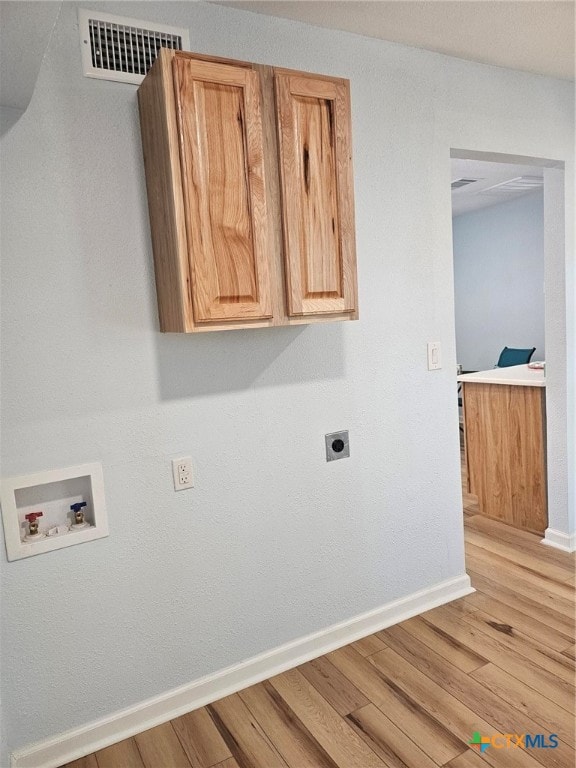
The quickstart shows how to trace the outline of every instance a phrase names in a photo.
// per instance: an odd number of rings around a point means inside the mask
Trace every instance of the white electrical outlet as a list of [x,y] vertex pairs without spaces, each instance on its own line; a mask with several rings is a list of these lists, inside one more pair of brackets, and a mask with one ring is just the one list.
[[427,346],[428,362],[428,370],[434,370],[441,369],[442,365],[441,354],[441,342],[428,342]]
[[182,490],[193,487],[193,482],[192,459],[188,457],[181,458],[172,460],[172,467],[174,487],[176,491]]

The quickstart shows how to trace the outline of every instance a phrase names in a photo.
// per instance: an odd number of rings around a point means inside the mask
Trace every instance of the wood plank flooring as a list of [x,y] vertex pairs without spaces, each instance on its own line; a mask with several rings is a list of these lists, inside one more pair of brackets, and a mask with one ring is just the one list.
[[[477,593],[409,620],[89,756],[68,764],[65,768],[439,768],[480,768],[486,764],[495,768],[573,768],[575,759],[574,556],[541,545],[538,537],[478,516],[475,499],[463,487],[467,566]],[[491,746],[482,754],[469,744],[475,732],[487,737],[496,734],[532,734],[558,734],[558,748],[524,748]]]

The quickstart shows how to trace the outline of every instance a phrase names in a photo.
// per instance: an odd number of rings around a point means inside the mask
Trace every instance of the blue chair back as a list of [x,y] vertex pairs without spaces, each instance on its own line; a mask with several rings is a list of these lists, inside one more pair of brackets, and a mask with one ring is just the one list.
[[531,358],[534,353],[536,348],[524,349],[520,349],[504,347],[496,365],[497,368],[514,366],[529,363]]

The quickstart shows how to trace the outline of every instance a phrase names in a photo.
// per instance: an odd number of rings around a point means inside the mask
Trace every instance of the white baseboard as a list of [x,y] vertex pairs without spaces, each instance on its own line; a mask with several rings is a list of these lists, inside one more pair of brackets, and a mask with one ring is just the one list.
[[159,695],[106,717],[17,750],[12,755],[11,768],[55,768],[203,706],[385,628],[474,592],[467,574],[441,583],[374,610],[283,645],[238,664]]
[[567,552],[572,552],[576,551],[576,533],[571,534],[567,534],[557,530],[549,528],[545,529],[545,536],[541,543],[561,550]]

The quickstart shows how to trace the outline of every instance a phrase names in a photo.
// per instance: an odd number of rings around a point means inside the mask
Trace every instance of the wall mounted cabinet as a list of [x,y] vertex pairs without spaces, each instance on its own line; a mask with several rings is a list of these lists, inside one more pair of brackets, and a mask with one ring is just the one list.
[[357,319],[357,297],[349,86],[346,80],[163,49],[138,91],[142,135],[161,330],[173,333]]

